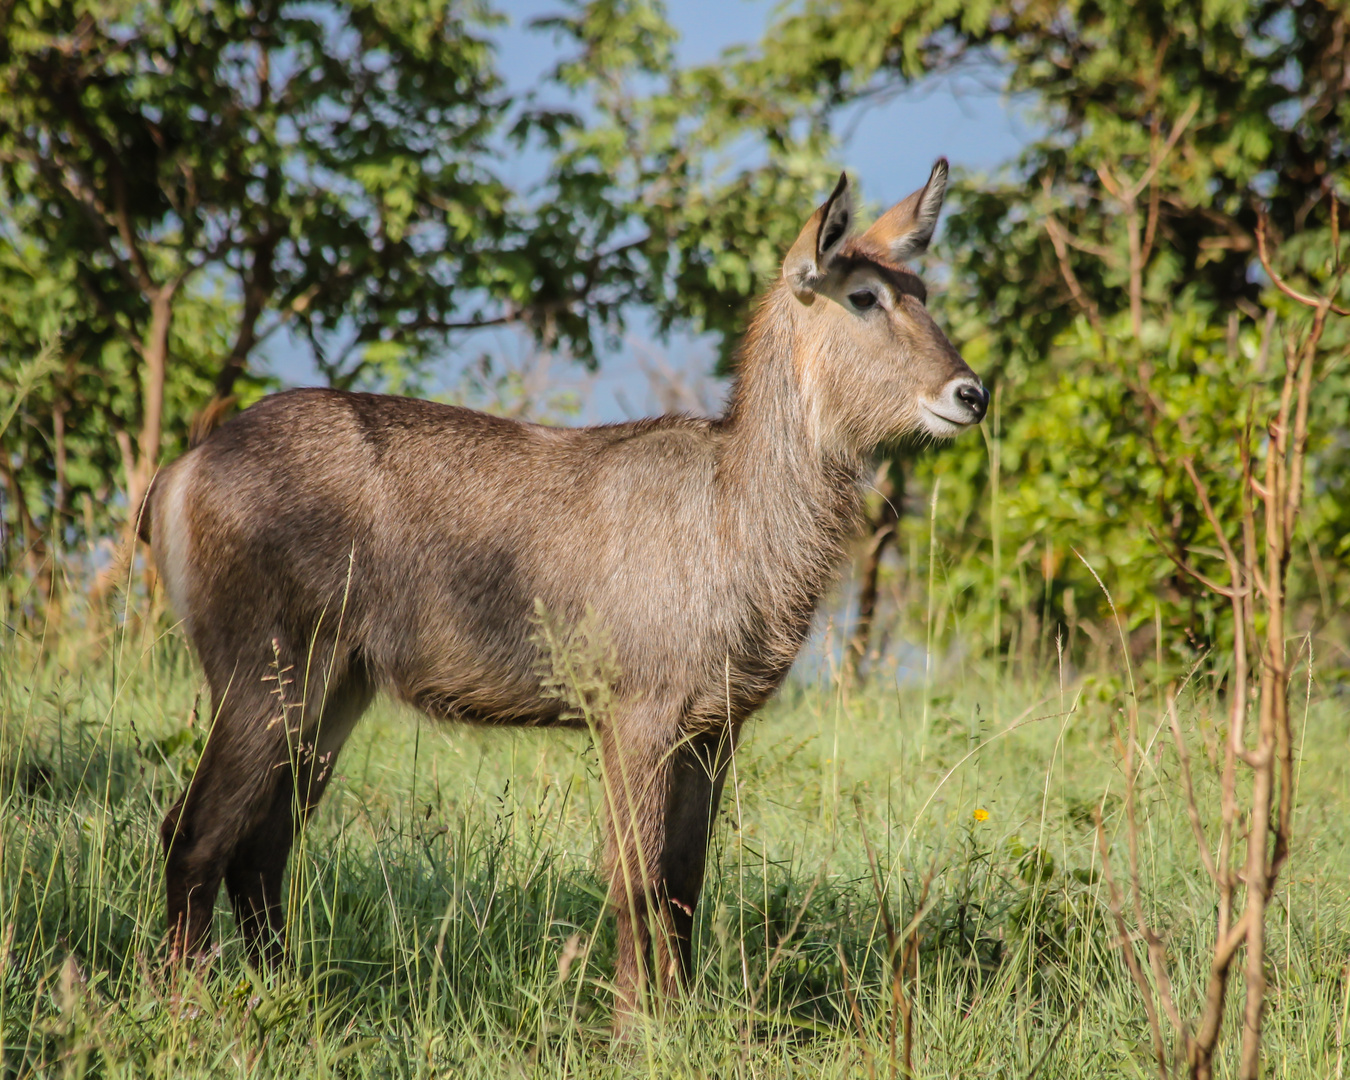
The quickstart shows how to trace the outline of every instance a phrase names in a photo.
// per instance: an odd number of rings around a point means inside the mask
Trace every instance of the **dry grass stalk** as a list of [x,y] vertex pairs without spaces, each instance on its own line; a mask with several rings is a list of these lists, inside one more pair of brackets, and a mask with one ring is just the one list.
[[869,1080],[876,1080],[876,1073],[874,1056],[869,1045],[868,1035],[854,989],[850,984],[849,969],[842,944],[836,944],[836,951],[840,966],[842,987],[858,1037],[860,1048],[868,1074]]
[[[918,978],[918,931],[928,909],[928,900],[937,865],[931,865],[923,880],[913,916],[901,931],[897,931],[890,910],[885,887],[874,851],[862,822],[861,807],[855,797],[855,807],[887,944],[887,957],[891,972],[891,1003],[888,1034],[892,1077],[901,1069],[906,1076],[913,1076],[913,999],[906,986],[907,980]],[[900,1028],[901,1046],[897,1057],[897,1022]]]
[[[1171,696],[1167,715],[1181,762],[1187,807],[1201,860],[1218,890],[1218,919],[1205,998],[1194,1034],[1177,1019],[1173,1021],[1184,1042],[1189,1073],[1196,1080],[1211,1080],[1221,1035],[1228,986],[1239,949],[1246,948],[1243,969],[1245,992],[1238,1075],[1243,1080],[1256,1080],[1260,1072],[1261,1033],[1266,994],[1266,913],[1291,846],[1294,778],[1293,745],[1288,698],[1292,670],[1286,647],[1287,583],[1294,536],[1301,509],[1311,393],[1317,378],[1318,350],[1342,275],[1339,266],[1326,295],[1311,298],[1288,287],[1271,266],[1264,217],[1257,228],[1257,245],[1263,267],[1280,292],[1313,309],[1311,323],[1301,334],[1289,333],[1285,341],[1285,364],[1276,411],[1257,457],[1252,454],[1252,438],[1244,438],[1241,461],[1242,513],[1236,539],[1215,510],[1207,486],[1191,458],[1182,462],[1221,547],[1229,578],[1227,586],[1207,581],[1187,563],[1183,552],[1170,553],[1177,564],[1231,603],[1234,629],[1229,719],[1222,779],[1222,813],[1217,857],[1212,855],[1198,809],[1184,742]],[[1251,792],[1245,807],[1238,802],[1238,766],[1250,770]],[[1256,728],[1249,732],[1250,677],[1257,672]],[[1246,820],[1245,852],[1237,854],[1237,833]],[[1126,824],[1132,838],[1137,831],[1132,820]],[[1257,622],[1264,622],[1264,634],[1255,634]],[[1333,199],[1333,223],[1339,212]]]
[[[1162,942],[1145,918],[1138,872],[1138,826],[1135,814],[1137,704],[1131,695],[1128,728],[1121,751],[1126,773],[1125,810],[1134,932],[1128,926],[1125,897],[1112,875],[1105,833],[1098,831],[1109,902],[1125,962],[1146,1006],[1160,1077],[1170,1076],[1159,1017],[1164,1012],[1181,1040],[1191,1078],[1210,1080],[1220,1040],[1229,980],[1237,954],[1245,945],[1245,996],[1238,1076],[1242,1080],[1258,1078],[1265,993],[1265,915],[1291,844],[1294,770],[1288,697],[1291,669],[1285,646],[1288,569],[1302,501],[1311,393],[1317,381],[1318,352],[1329,314],[1350,315],[1350,311],[1335,304],[1347,266],[1340,258],[1339,206],[1333,194],[1330,201],[1333,266],[1327,293],[1316,297],[1291,287],[1272,267],[1264,214],[1257,220],[1256,245],[1261,263],[1276,290],[1312,311],[1311,323],[1299,334],[1291,329],[1285,337],[1285,367],[1274,417],[1268,422],[1268,439],[1253,440],[1255,394],[1250,404],[1240,461],[1242,496],[1240,522],[1223,522],[1193,458],[1180,460],[1220,546],[1229,581],[1226,585],[1192,566],[1187,554],[1154,536],[1178,568],[1230,604],[1233,626],[1228,721],[1221,786],[1221,817],[1216,853],[1212,851],[1197,804],[1184,738],[1176,714],[1174,693],[1168,693],[1167,718],[1180,759],[1188,814],[1202,864],[1217,890],[1217,924],[1205,996],[1194,1030],[1183,1020],[1173,1001]],[[1152,222],[1142,241],[1136,201],[1192,116],[1188,110],[1141,180],[1128,186],[1107,171],[1100,172],[1102,183],[1124,206],[1131,256],[1131,326],[1142,348],[1140,255],[1152,242]],[[1068,239],[1053,218],[1047,225],[1071,293],[1079,294],[1066,256]],[[1263,375],[1276,319],[1268,311],[1256,368]],[[1144,371],[1133,388],[1150,412],[1157,404]],[[1238,801],[1239,766],[1249,769],[1253,788],[1245,806]],[[1255,740],[1248,728],[1253,676],[1258,674]],[[1146,944],[1153,977],[1151,983],[1134,950],[1136,939]],[[1246,844],[1239,863],[1238,845]]]

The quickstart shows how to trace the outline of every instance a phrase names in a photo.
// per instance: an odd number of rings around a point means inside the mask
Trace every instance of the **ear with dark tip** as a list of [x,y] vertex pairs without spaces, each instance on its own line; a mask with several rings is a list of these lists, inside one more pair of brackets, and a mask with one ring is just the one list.
[[862,241],[865,246],[883,251],[892,262],[905,263],[926,251],[934,231],[943,202],[948,178],[948,161],[944,158],[938,158],[925,185],[886,212],[863,234]]
[[823,216],[818,230],[816,246],[817,266],[824,272],[849,233],[853,215],[853,202],[851,185],[846,173],[841,172],[835,187],[823,207]]
[[828,200],[813,213],[784,260],[783,272],[793,290],[800,296],[810,293],[828,273],[830,264],[838,254],[849,234],[853,218],[852,188],[846,173],[842,173]]

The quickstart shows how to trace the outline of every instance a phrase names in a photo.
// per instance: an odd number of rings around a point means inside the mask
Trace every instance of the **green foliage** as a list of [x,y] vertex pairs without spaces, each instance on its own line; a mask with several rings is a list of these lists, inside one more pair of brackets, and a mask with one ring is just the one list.
[[[540,21],[576,48],[576,58],[559,66],[555,80],[575,93],[590,91],[593,111],[583,125],[577,116],[555,128],[556,158],[535,213],[541,227],[532,241],[571,245],[575,234],[595,235],[598,270],[609,278],[585,313],[577,310],[557,319],[592,317],[615,331],[623,327],[625,309],[645,308],[660,334],[678,326],[719,335],[724,370],[746,321],[749,305],[776,277],[781,260],[830,175],[822,157],[829,143],[823,130],[794,127],[792,113],[779,104],[728,85],[717,67],[681,71],[673,64],[672,33],[657,4],[636,0],[574,4],[570,15]],[[746,155],[747,144],[764,150]]]
[[[333,335],[349,319],[362,346],[389,338],[406,323],[405,349],[426,349],[429,325],[456,311],[493,264],[506,192],[479,164],[500,109],[487,44],[473,32],[482,13],[438,4],[257,5],[205,2],[159,6],[111,0],[66,4],[18,3],[5,8],[0,49],[0,262],[5,298],[0,312],[5,364],[17,363],[47,342],[59,342],[63,369],[5,449],[18,464],[33,518],[63,515],[78,495],[89,498],[89,516],[46,525],[55,536],[84,525],[105,533],[111,493],[181,446],[188,422],[212,393],[233,391],[257,343],[289,320],[312,338],[335,375],[351,376],[331,353]],[[155,323],[156,298],[170,304],[169,326]],[[152,357],[159,345],[170,357],[161,375]],[[58,450],[55,418],[59,412],[68,439]]]
[[[0,448],[8,459],[7,507],[19,537],[4,536],[4,555],[12,559],[11,538],[44,552],[48,543],[57,550],[102,538],[126,510],[118,494],[131,463],[129,443],[142,421],[140,359],[133,344],[101,323],[81,279],[82,256],[72,250],[59,257],[30,242],[10,247],[0,235],[0,383],[20,386],[35,357],[45,358],[45,373],[18,402],[13,422],[0,431]],[[164,389],[166,411],[172,419],[161,446],[167,459],[186,450],[188,421],[209,397],[221,356],[228,354],[232,304],[217,290],[188,292],[178,302],[169,344],[173,358]],[[257,395],[262,385],[252,382],[247,396]]]
[[[817,140],[792,138],[781,110],[776,130],[763,106],[709,99],[711,75],[676,71],[661,5],[643,1],[575,3],[540,28],[557,36],[565,60],[538,87],[514,101],[503,91],[486,33],[501,19],[479,3],[341,0],[311,5],[196,0],[167,7],[112,0],[53,5],[24,1],[0,12],[0,331],[4,365],[15,365],[55,341],[63,373],[37,398],[4,446],[14,469],[6,544],[21,531],[64,541],[103,535],[129,510],[114,493],[140,494],[157,462],[180,453],[190,419],[214,393],[252,399],[266,387],[248,373],[260,344],[287,326],[307,338],[329,383],[415,390],[426,365],[476,327],[516,325],[592,367],[600,345],[617,342],[633,310],[645,309],[661,333],[680,325],[722,335],[728,354],[752,298],[766,285],[799,218],[822,181]],[[502,157],[515,151],[539,154],[547,165],[537,186],[513,191],[500,177]],[[739,138],[767,136],[782,154],[751,167],[722,152]],[[566,108],[543,103],[562,92]]]
[[[98,538],[122,515],[131,475],[181,451],[189,419],[213,393],[239,392],[245,402],[266,388],[248,373],[261,341],[286,326],[308,337],[333,384],[416,391],[427,365],[478,326],[520,325],[543,346],[593,366],[639,311],[661,334],[679,328],[717,335],[727,371],[752,299],[770,283],[802,218],[828,184],[837,110],[964,64],[1000,71],[1046,132],[1001,176],[958,178],[940,242],[937,306],[970,363],[998,390],[986,444],[967,438],[933,456],[911,454],[915,503],[945,475],[937,532],[952,557],[947,584],[973,606],[998,609],[1030,598],[1039,618],[1100,623],[1106,613],[1083,558],[1102,573],[1132,629],[1164,623],[1202,645],[1221,633],[1205,590],[1166,559],[1154,533],[1212,572],[1215,541],[1182,463],[1193,458],[1222,514],[1239,506],[1234,461],[1261,437],[1294,308],[1273,293],[1256,264],[1252,237],[1258,209],[1269,213],[1281,272],[1308,289],[1332,274],[1329,198],[1350,202],[1344,11],[1322,0],[1181,5],[1166,1],[962,6],[939,0],[816,0],[783,12],[760,45],[697,69],[679,69],[663,7],[651,0],[575,0],[536,26],[557,40],[562,62],[517,99],[504,92],[487,35],[500,20],[488,7],[439,2],[248,4],[195,0],[165,8],[108,0],[69,5],[20,2],[5,10],[0,65],[0,375],[55,344],[62,374],[30,395],[4,436],[8,563],[20,547]],[[1332,618],[1347,584],[1347,367],[1337,366],[1318,399],[1305,540],[1315,573],[1295,578],[1299,597]],[[173,288],[162,437],[148,412],[154,295]],[[544,163],[538,184],[514,191],[501,179],[503,153],[531,153]],[[1345,329],[1333,325],[1323,347],[1344,350]],[[1005,646],[1008,622],[989,623]],[[1267,342],[1265,310],[1279,316]]]
[[[914,463],[923,486],[948,476],[937,527],[946,548],[967,552],[950,569],[952,587],[982,608],[1031,603],[1038,613],[1071,622],[1064,594],[1101,595],[1074,547],[1104,576],[1131,628],[1163,620],[1203,645],[1213,634],[1213,597],[1170,563],[1153,533],[1214,573],[1217,544],[1182,463],[1192,457],[1227,521],[1239,508],[1235,461],[1262,436],[1291,323],[1305,316],[1270,289],[1256,261],[1253,236],[1258,210],[1269,213],[1281,272],[1304,289],[1333,278],[1329,199],[1340,199],[1342,222],[1350,217],[1350,102],[1340,90],[1347,68],[1344,6],[1312,0],[1294,5],[1253,0],[1214,4],[1098,2],[956,5],[933,0],[818,0],[782,17],[756,53],[728,71],[725,78],[818,122],[840,106],[895,90],[932,73],[992,63],[1046,131],[1001,178],[960,177],[937,251],[947,264],[948,288],[939,300],[952,336],[972,366],[998,389],[988,445],[966,440]],[[1321,570],[1296,582],[1299,596],[1322,603],[1321,618],[1333,618],[1346,584],[1345,400],[1350,389],[1342,363],[1319,394],[1309,480],[1316,495],[1304,536]],[[1323,346],[1332,355],[1344,351],[1348,333],[1338,325]],[[1267,308],[1279,317],[1268,349],[1261,349]],[[1107,616],[1103,601],[1092,600],[1084,615]]]
[[155,281],[199,274],[230,284],[245,304],[285,313],[316,339],[332,332],[345,315],[367,341],[403,322],[434,322],[459,309],[455,288],[471,293],[491,271],[507,192],[481,167],[502,103],[478,8],[419,3],[316,5],[186,3],[164,8],[111,0],[68,5],[16,4],[9,9],[2,75],[7,104],[0,116],[5,203],[17,229],[48,257],[85,254],[74,275],[114,332],[136,328],[146,319],[124,287],[143,262]]

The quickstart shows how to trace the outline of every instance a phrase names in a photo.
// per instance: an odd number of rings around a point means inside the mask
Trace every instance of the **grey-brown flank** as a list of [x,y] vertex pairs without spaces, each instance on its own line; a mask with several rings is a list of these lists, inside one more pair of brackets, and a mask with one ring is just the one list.
[[212,689],[213,725],[192,782],[162,823],[171,956],[188,959],[208,948],[214,898],[223,879],[251,959],[275,964],[282,956],[282,876],[295,833],[321,797],[344,741],[379,689],[439,718],[494,724],[575,724],[557,695],[542,692],[537,605],[562,627],[589,620],[607,634],[617,675],[596,726],[607,789],[607,865],[618,928],[616,1024],[632,1013],[652,975],[660,991],[675,991],[690,971],[690,933],[703,878],[709,826],[741,724],[777,689],[794,661],[856,525],[867,458],[880,443],[909,435],[949,436],[982,419],[988,395],[923,307],[923,285],[900,264],[927,248],[946,187],[946,162],[939,159],[927,184],[854,239],[847,177],[809,220],[750,324],[726,415],[715,420],[673,416],[579,430],[527,424],[419,400],[313,389],[273,395],[240,414],[156,477],[146,510],[156,563]]

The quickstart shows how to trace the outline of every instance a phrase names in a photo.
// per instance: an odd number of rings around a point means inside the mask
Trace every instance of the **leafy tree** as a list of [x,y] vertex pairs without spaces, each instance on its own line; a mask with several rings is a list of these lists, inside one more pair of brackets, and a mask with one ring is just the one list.
[[[500,19],[484,6],[439,0],[341,0],[301,6],[272,0],[199,0],[165,7],[126,0],[80,0],[63,6],[18,0],[0,10],[0,322],[7,370],[54,344],[62,374],[29,398],[5,440],[10,517],[33,537],[105,532],[110,508],[128,528],[156,466],[182,449],[191,417],[211,398],[262,391],[249,365],[261,342],[288,325],[310,341],[322,371],[334,386],[383,385],[418,369],[468,331],[512,324],[594,366],[599,346],[616,341],[634,309],[647,309],[662,333],[679,324],[733,338],[793,226],[780,205],[808,203],[822,179],[817,156],[805,149],[792,168],[723,166],[715,154],[740,132],[766,132],[777,147],[800,146],[782,109],[701,105],[710,77],[677,72],[661,6],[639,0],[573,4],[541,28],[560,37],[566,59],[539,89],[514,102],[503,92],[486,32]],[[547,175],[530,190],[512,191],[498,175],[503,154],[542,153]],[[566,108],[542,103],[557,90],[567,94]]]
[[[749,305],[776,276],[785,250],[835,174],[825,160],[831,142],[823,125],[800,125],[797,114],[771,98],[745,92],[723,79],[720,65],[682,70],[674,63],[673,34],[659,4],[637,0],[597,0],[573,5],[565,15],[538,21],[539,28],[555,32],[574,53],[553,72],[552,81],[589,101],[587,114],[571,113],[556,128],[554,164],[541,191],[538,220],[557,229],[553,242],[565,248],[578,228],[614,238],[615,265],[590,314],[621,330],[625,310],[645,309],[659,334],[680,327],[717,336],[724,370],[744,327]],[[744,154],[747,143],[757,147],[753,155]]]
[[[1276,374],[1284,319],[1298,316],[1271,291],[1254,255],[1257,213],[1266,213],[1307,279],[1330,279],[1330,199],[1350,200],[1347,17],[1342,5],[1309,0],[1294,4],[1240,0],[1224,4],[1098,0],[970,8],[933,0],[820,0],[780,19],[763,42],[728,78],[819,123],[836,109],[972,62],[1000,64],[1011,92],[1031,97],[1044,131],[1003,178],[959,182],[941,248],[951,264],[946,316],[969,361],[998,386],[989,448],[968,442],[915,466],[928,482],[939,467],[975,482],[947,485],[946,546],[973,554],[976,545],[993,557],[958,559],[955,585],[1002,604],[1020,574],[1027,596],[1045,596],[1054,617],[1099,590],[1070,547],[1072,543],[1106,574],[1132,624],[1150,626],[1157,605],[1174,626],[1202,638],[1210,633],[1210,599],[1164,555],[1164,547],[1202,551],[1214,543],[1184,470],[1184,460],[1202,461],[1224,478],[1213,490],[1228,511],[1239,497],[1235,466],[1253,394],[1259,403]],[[1325,599],[1343,589],[1347,505],[1343,439],[1318,445],[1309,466],[1319,511],[1308,520],[1308,542],[1322,558]],[[1345,431],[1345,387],[1338,381],[1321,397],[1315,430]],[[1343,328],[1323,339],[1327,350],[1346,347]]]
[[[505,190],[479,163],[501,106],[486,44],[456,7],[437,2],[319,7],[263,2],[149,5],[119,0],[80,0],[71,4],[7,4],[0,46],[0,188],[7,226],[5,259],[12,289],[6,329],[11,357],[35,350],[37,334],[59,335],[68,373],[48,405],[72,428],[90,435],[100,427],[116,439],[131,517],[163,452],[166,413],[179,437],[204,384],[230,394],[259,341],[288,320],[320,343],[349,318],[371,361],[397,335],[401,349],[422,346],[431,330],[459,316],[475,284],[503,276],[490,241],[500,231]],[[98,454],[80,458],[104,473]]]
[[[1330,255],[1328,197],[1346,198],[1345,15],[1332,3],[1127,4],[1120,0],[962,9],[939,0],[813,1],[780,17],[758,49],[697,70],[678,69],[661,5],[644,0],[573,2],[539,28],[558,37],[564,59],[540,86],[514,101],[501,88],[487,36],[496,18],[488,8],[432,0],[306,5],[198,0],[164,10],[123,0],[84,0],[55,7],[19,0],[0,12],[0,319],[6,376],[53,344],[60,374],[28,395],[4,437],[9,537],[97,533],[136,504],[156,462],[180,449],[191,417],[211,397],[262,391],[248,364],[267,336],[288,325],[307,338],[334,385],[389,385],[485,326],[516,325],[589,365],[641,309],[661,333],[680,327],[717,334],[728,366],[751,299],[769,282],[799,220],[825,184],[836,110],[969,62],[1001,64],[1012,91],[1034,99],[1045,131],[1005,176],[958,182],[941,249],[950,265],[943,305],[955,341],[998,388],[992,439],[904,462],[915,492],[945,468],[969,482],[944,485],[943,546],[958,553],[953,582],[1001,611],[1016,581],[1066,620],[1096,586],[1068,550],[1070,540],[1109,576],[1132,622],[1151,625],[1155,609],[1203,639],[1210,613],[1203,592],[1163,555],[1148,529],[1182,551],[1207,546],[1206,521],[1182,472],[1184,458],[1233,464],[1250,401],[1273,373],[1284,317],[1254,262],[1256,211],[1269,212],[1275,239],[1309,276],[1324,277]],[[1323,598],[1339,596],[1347,525],[1339,441],[1314,448],[1308,541],[1323,558]],[[547,161],[539,184],[512,191],[498,175],[502,154],[527,152]],[[1321,430],[1344,430],[1339,392],[1321,399]],[[879,549],[898,529],[878,516]],[[1235,485],[1215,484],[1216,499],[1233,500]]]

